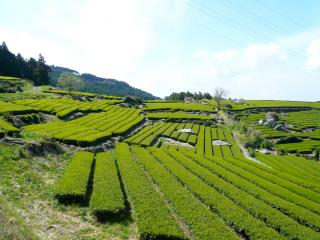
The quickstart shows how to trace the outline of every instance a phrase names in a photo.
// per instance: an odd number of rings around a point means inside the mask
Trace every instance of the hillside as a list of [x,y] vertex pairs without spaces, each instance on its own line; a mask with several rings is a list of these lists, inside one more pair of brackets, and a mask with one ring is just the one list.
[[[314,102],[243,100],[240,104],[225,99],[222,111],[217,111],[215,102],[204,100],[188,103],[159,100],[137,105],[124,104],[122,98],[78,92],[70,92],[34,87],[29,84],[27,88],[21,87],[17,93],[0,93],[0,239],[135,239],[139,240],[156,239],[199,239],[203,240],[226,239],[272,240],[277,239],[320,239],[320,103]],[[9,86],[26,81],[18,78],[0,77]]]
[[86,92],[93,93],[109,95],[116,96],[126,96],[128,95],[142,98],[147,100],[160,99],[147,92],[137,88],[132,87],[127,83],[123,81],[119,81],[114,79],[101,78],[89,73],[80,74],[75,70],[70,69],[56,66],[51,66],[50,79],[50,83],[55,87],[58,77],[59,79],[60,74],[64,72],[71,73],[79,75],[81,79],[87,84],[81,90]]

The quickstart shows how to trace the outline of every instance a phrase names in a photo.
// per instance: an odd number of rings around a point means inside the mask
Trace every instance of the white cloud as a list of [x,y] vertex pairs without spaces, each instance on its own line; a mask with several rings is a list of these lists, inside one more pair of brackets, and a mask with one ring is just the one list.
[[234,59],[238,53],[235,49],[230,49],[228,50],[216,53],[213,54],[213,57],[216,61],[223,62],[227,61],[231,59]]
[[218,85],[226,88],[231,96],[249,98],[281,98],[319,100],[317,91],[320,87],[318,78],[320,71],[320,45],[319,30],[302,33],[272,42],[261,44],[252,44],[243,48],[214,51],[201,45],[196,49],[187,49],[182,53],[166,54],[170,51],[165,48],[158,58],[148,54],[156,49],[169,45],[172,49],[179,44],[175,39],[165,38],[165,43],[159,35],[158,25],[163,26],[162,34],[174,32],[175,30],[184,31],[181,18],[187,11],[187,0],[129,0],[94,0],[74,0],[66,1],[58,0],[56,1],[41,1],[41,9],[36,12],[27,12],[28,21],[12,26],[5,26],[0,22],[1,40],[5,40],[11,50],[20,52],[26,57],[35,57],[41,52],[45,57],[48,63],[67,67],[105,77],[113,77],[117,79],[126,81],[134,86],[149,91],[158,96],[164,96],[169,94],[173,91],[199,91],[212,92]]
[[175,24],[186,11],[186,0],[150,0],[92,0],[68,1],[58,0],[56,1],[41,1],[41,10],[28,13],[28,24],[21,24],[14,26],[6,26],[0,23],[1,39],[7,42],[10,50],[19,52],[26,57],[37,57],[38,53],[42,53],[48,63],[72,68],[82,72],[88,72],[99,76],[115,78],[144,89],[146,88],[137,83],[141,80],[130,77],[138,71],[146,71],[138,68],[144,63],[147,53],[159,43],[154,22],[160,19],[169,25]]
[[208,51],[203,49],[198,49],[200,50],[196,50],[194,53],[194,56],[201,58],[206,57],[210,54],[209,53]]
[[[112,1],[97,0],[93,1],[88,0],[86,1],[76,1],[76,3],[61,1],[43,1],[41,4],[42,9],[38,12],[30,15],[28,21],[32,22],[27,26],[22,24],[14,27],[3,26],[0,22],[1,38],[7,42],[10,49],[21,52],[26,57],[36,56],[40,52],[44,55],[48,63],[71,67],[84,72],[88,72],[103,76],[114,77],[120,79],[126,79],[130,73],[143,58],[146,52],[152,47],[154,40],[154,32],[151,25],[152,21],[151,15],[157,11],[160,1],[135,0],[128,1],[124,0]],[[169,0],[165,3],[169,4]]]
[[243,54],[241,61],[244,61],[248,68],[253,69],[254,69],[261,64],[270,59],[274,59],[285,60],[285,52],[277,45],[273,43],[269,44],[256,44],[248,46],[244,51]]
[[161,68],[157,66],[133,76],[132,77],[141,81],[139,87],[146,86],[146,89],[160,96],[164,96],[169,94],[173,91],[198,91],[213,92],[214,89],[219,86],[226,88],[230,96],[235,97],[243,97],[249,99],[281,99],[304,100],[319,100],[318,88],[320,90],[319,74],[317,75],[313,72],[307,71],[304,66],[307,59],[307,54],[301,53],[300,49],[304,49],[310,42],[314,40],[319,32],[315,31],[302,34],[270,43],[262,44],[254,44],[238,49],[229,49],[224,51],[212,52],[207,49],[200,48],[184,59],[171,57],[160,63]]
[[320,68],[320,37],[311,42],[308,47],[307,50],[308,55],[308,59],[306,65],[308,69],[316,69]]

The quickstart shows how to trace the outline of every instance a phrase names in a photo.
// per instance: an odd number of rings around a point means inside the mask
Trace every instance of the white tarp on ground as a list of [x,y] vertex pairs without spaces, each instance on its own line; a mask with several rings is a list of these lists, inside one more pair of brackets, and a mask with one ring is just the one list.
[[190,145],[190,144],[174,140],[170,138],[160,138],[162,139],[164,144],[168,143],[169,144],[177,145],[190,148],[194,148],[194,146]]
[[179,129],[178,132],[184,133],[188,133],[192,134],[193,132],[193,130],[191,129]]
[[212,143],[212,145],[225,146],[230,146],[231,144],[226,141],[220,140],[213,140]]

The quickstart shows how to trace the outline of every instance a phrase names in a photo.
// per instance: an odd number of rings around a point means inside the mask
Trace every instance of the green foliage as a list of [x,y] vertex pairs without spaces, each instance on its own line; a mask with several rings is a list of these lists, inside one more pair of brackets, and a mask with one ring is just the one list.
[[0,114],[12,113],[15,114],[21,114],[28,113],[37,112],[37,110],[31,107],[26,106],[22,106],[14,103],[8,102],[4,102],[0,101]]
[[173,124],[171,123],[155,123],[154,125],[150,125],[144,128],[129,138],[124,141],[136,144],[141,144],[145,146],[150,146],[150,145],[154,140],[156,138],[169,127]]
[[[34,132],[54,138],[65,142],[83,146],[91,145],[107,139],[111,136],[125,133],[131,128],[144,120],[144,117],[139,115],[140,111],[135,109],[124,108],[117,106],[109,106],[106,108],[110,111],[98,113],[93,113],[77,119],[66,122],[61,121],[59,122],[51,122],[42,124],[30,125],[23,128],[25,131]],[[57,114],[66,114],[64,109]],[[68,109],[68,111],[74,111],[69,109]]]
[[196,150],[197,154],[202,155],[204,155],[205,151],[205,128],[204,126],[200,126],[199,134],[198,135],[197,139]]
[[291,238],[312,239],[318,239],[318,233],[306,227],[301,225],[297,222],[291,218],[284,214],[278,211],[271,206],[263,202],[246,192],[238,188],[232,184],[219,177],[216,173],[213,173],[206,168],[200,164],[198,164],[191,160],[176,153],[172,152],[178,161],[182,163],[186,168],[190,169],[203,179],[206,183],[214,187],[220,193],[227,196],[235,202],[237,202],[241,207],[245,209],[253,215],[262,220],[275,229],[281,229],[281,233],[287,237]]
[[52,71],[50,74],[51,80],[50,78],[51,84],[55,86],[60,75],[64,73],[69,73],[78,75],[85,84],[81,89],[81,91],[97,94],[103,95],[120,96],[124,97],[125,96],[130,96],[139,97],[143,99],[158,99],[151,94],[140,89],[135,88],[131,86],[125,82],[112,79],[103,78],[90,74],[82,74],[80,75],[77,71],[70,69],[55,66],[51,66]]
[[126,103],[132,106],[139,105],[141,105],[143,102],[141,98],[129,96],[126,96],[124,99],[124,103]]
[[19,130],[13,126],[8,122],[5,120],[1,118],[0,119],[0,129],[6,132],[14,132]]
[[320,111],[318,110],[313,110],[309,111],[305,111],[293,112],[288,113],[285,115],[280,115],[280,119],[287,122],[291,125],[293,125],[294,130],[300,130],[308,128],[320,127]]
[[298,136],[289,136],[282,139],[279,139],[277,142],[277,144],[292,143],[302,142],[303,141],[302,139],[297,137]]
[[204,155],[208,156],[212,156],[213,154],[212,142],[211,133],[211,128],[209,127],[205,127],[205,153]]
[[48,84],[49,79],[48,75],[50,70],[50,68],[46,63],[43,56],[40,53],[38,60],[31,58],[28,60],[25,59],[19,54],[16,55],[10,52],[5,42],[4,41],[0,47],[0,75],[2,75],[20,78],[25,78],[33,81],[34,85],[44,85]]
[[185,103],[167,103],[163,102],[165,103],[146,103],[146,108],[144,109],[148,111],[155,110],[173,110],[192,111],[201,111],[205,112],[216,113],[216,110],[213,109],[212,106],[204,104],[190,103],[191,104]]
[[277,149],[281,150],[285,152],[296,153],[311,153],[319,147],[320,147],[320,141],[310,140],[304,140],[304,141],[293,143],[286,143],[276,144]]
[[191,119],[189,120],[195,119],[204,120],[208,120],[212,119],[212,117],[208,115],[191,114],[184,112],[163,112],[155,113],[149,112],[148,114],[147,112],[147,117],[151,119]]
[[199,92],[192,93],[188,91],[186,92],[180,92],[178,93],[174,92],[169,95],[170,96],[165,97],[165,99],[170,101],[174,100],[178,100],[183,101],[186,97],[190,97],[195,99],[198,100],[207,99],[211,99],[212,97],[209,93],[205,93]]
[[93,190],[90,201],[90,208],[94,213],[99,214],[118,214],[125,210],[124,199],[123,194],[121,188],[114,156],[111,152],[106,152],[102,153],[98,153],[96,156],[93,184]]
[[67,116],[76,111],[87,112],[91,112],[100,110],[101,111],[106,111],[114,109],[119,109],[119,106],[111,106],[118,102],[118,100],[105,100],[97,101],[83,102],[66,98],[61,98],[59,99],[40,99],[42,100],[31,99],[15,101],[15,103],[22,106],[26,106],[31,107],[40,111],[48,113],[55,114],[59,117],[63,118]]
[[[320,177],[318,175],[320,168],[319,164],[315,161],[311,161],[306,159],[302,157],[299,157],[292,155],[279,156],[275,155],[267,155],[259,154],[258,156],[259,160],[277,170],[284,173],[289,174],[302,180],[313,183],[318,185]],[[318,188],[313,185],[312,190],[319,192]]]
[[140,148],[139,151],[135,149],[135,151],[139,157],[139,159],[149,173],[152,178],[160,188],[165,196],[169,201],[176,212],[181,216],[183,221],[191,228],[191,230],[197,239],[237,239],[237,237],[223,222],[218,220],[218,216],[207,208],[204,204],[192,194],[190,194],[189,190],[182,185],[172,174],[174,172],[179,169],[169,172],[161,165],[164,164],[168,168],[167,162],[175,162],[175,160],[171,158],[161,150],[154,148],[150,148],[153,157],[144,150]]
[[172,216],[169,211],[159,193],[155,191],[155,190],[148,179],[145,175],[143,169],[139,167],[130,151],[128,145],[121,143],[116,146],[116,153],[120,174],[130,203],[134,209],[133,215],[136,222],[137,222],[140,239],[185,239],[184,235],[178,224]]
[[70,94],[73,91],[81,89],[84,85],[84,83],[80,78],[79,76],[69,73],[62,73],[58,79],[57,84],[57,86],[65,90]]
[[296,204],[300,206],[308,209],[319,214],[320,212],[320,205],[313,201],[301,196],[300,195],[278,185],[277,181],[280,179],[272,175],[268,175],[268,179],[265,179],[265,174],[256,175],[257,171],[257,168],[250,168],[249,164],[252,162],[247,161],[231,159],[226,159],[222,161],[217,160],[218,163],[224,166],[228,170],[232,172],[241,176],[250,182],[255,184],[261,188],[262,188],[277,196],[287,200]]
[[[262,188],[257,184],[254,181],[250,182],[250,179],[247,180],[243,177],[247,175],[236,166],[231,164],[227,161],[224,160],[214,159],[214,161],[206,159],[201,156],[193,154],[189,152],[183,151],[179,151],[182,153],[192,159],[200,165],[204,167],[228,182],[232,184],[243,191],[248,193],[261,201],[260,205],[266,203],[271,207],[276,209],[281,212],[287,215],[306,226],[310,226],[315,229],[319,229],[319,223],[320,225],[319,217],[317,214],[298,205],[290,201],[286,200],[271,193],[270,193],[268,188]],[[262,168],[262,167],[266,170],[271,171],[275,174],[282,174],[262,165],[247,161],[249,163],[257,167]],[[228,170],[233,168],[233,171]],[[304,234],[303,231],[299,234]],[[240,172],[244,173],[239,175]],[[293,228],[292,231],[296,231]]]
[[246,127],[244,126],[242,130],[245,137],[244,142],[245,147],[250,148],[257,149],[264,148],[268,149],[272,149],[274,145],[273,142],[267,139],[258,131],[250,127]]
[[86,201],[87,186],[91,172],[91,168],[94,156],[93,153],[87,152],[77,152],[73,157],[70,162],[67,168],[65,169],[63,177],[58,181],[56,185],[55,192],[56,197],[62,200],[82,201]]
[[48,87],[50,88],[43,89],[43,92],[54,93],[54,94],[63,95],[74,95],[86,97],[91,98],[98,98],[103,99],[114,100],[114,103],[117,103],[121,102],[122,98],[117,96],[101,95],[86,92],[74,91],[70,92],[58,89],[52,89],[52,87]]
[[[221,178],[204,167],[196,163],[190,159],[175,151],[168,150],[169,153],[187,169],[193,172],[211,186],[218,192],[226,196],[230,199],[235,202],[250,213],[255,216],[259,219],[267,223],[268,226],[271,226],[275,229],[281,229],[281,233],[286,236],[290,238],[297,238],[301,237],[307,239],[316,239],[320,236],[316,232],[312,230],[307,228],[306,226],[302,226],[294,220],[286,215],[278,211],[272,207],[238,188],[237,187]],[[243,227],[248,229],[252,227],[250,225]],[[257,228],[258,224],[255,224],[254,227]],[[236,211],[239,215],[241,211]],[[268,238],[267,236],[263,236],[264,238]],[[219,198],[215,198],[216,200]]]
[[10,206],[8,202],[0,197],[0,238],[1,240],[12,239],[31,240],[35,240],[39,239],[32,231],[29,226],[26,225],[21,215],[17,213],[16,209],[15,209],[11,206]]
[[22,92],[27,84],[27,81],[23,80],[19,78],[10,77],[6,76],[0,76],[0,93],[11,93]]

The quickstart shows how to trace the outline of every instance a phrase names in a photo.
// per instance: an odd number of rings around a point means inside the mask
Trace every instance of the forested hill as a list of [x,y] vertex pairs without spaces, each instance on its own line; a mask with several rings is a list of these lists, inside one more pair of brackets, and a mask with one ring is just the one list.
[[79,75],[81,79],[85,82],[85,86],[80,90],[82,91],[99,94],[103,94],[115,96],[125,96],[129,95],[143,98],[148,100],[151,99],[157,99],[159,98],[147,92],[137,88],[132,87],[126,82],[113,79],[97,77],[97,76],[88,73],[80,74],[74,70],[62,67],[55,66],[51,66],[50,79],[50,85],[56,85],[58,79],[61,74],[65,72],[74,74]]
[[29,59],[25,58],[19,53],[17,55],[13,53],[8,49],[7,45],[4,41],[0,46],[0,75],[5,76],[21,78],[30,80],[35,86],[48,85],[56,86],[57,80],[62,73],[71,73],[79,76],[85,84],[80,90],[82,91],[99,94],[103,94],[115,96],[125,96],[129,95],[142,98],[147,100],[152,99],[158,99],[158,98],[147,92],[131,86],[125,82],[112,79],[101,78],[88,73],[82,74],[74,70],[62,67],[52,66],[47,65],[43,56],[40,53],[38,59],[30,58]]

